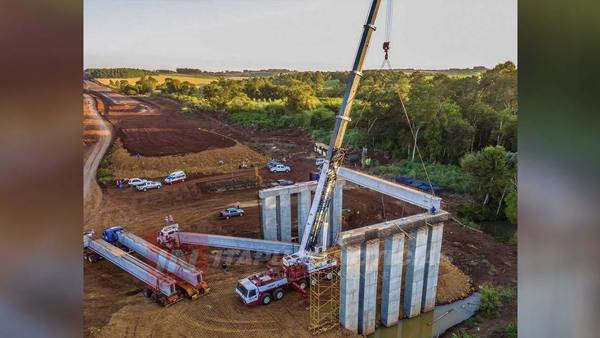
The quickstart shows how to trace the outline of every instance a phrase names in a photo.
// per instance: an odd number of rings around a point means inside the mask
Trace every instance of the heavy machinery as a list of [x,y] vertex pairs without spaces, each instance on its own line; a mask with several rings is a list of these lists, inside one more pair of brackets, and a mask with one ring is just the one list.
[[145,284],[144,295],[164,306],[169,306],[182,299],[180,292],[178,292],[175,279],[163,273],[134,257],[117,246],[111,244],[100,238],[95,238],[95,234],[92,230],[83,234],[83,241],[84,259],[91,262],[95,262],[102,258],[106,259],[132,275]]
[[[247,304],[257,304],[256,300],[252,301],[261,291],[264,297],[271,296],[273,291],[275,299],[283,292],[282,286],[295,283],[293,274],[300,270],[307,274],[332,268],[338,263],[331,259],[325,259],[319,255],[326,247],[326,243],[317,243],[320,231],[327,217],[332,198],[337,176],[337,171],[344,161],[345,153],[342,145],[352,106],[354,99],[362,74],[362,70],[372,33],[376,29],[374,25],[381,2],[381,0],[372,0],[353,66],[347,82],[346,89],[340,109],[337,115],[333,131],[321,169],[316,190],[305,226],[301,243],[298,252],[283,257],[283,269],[280,273],[266,272],[252,275],[239,281],[238,285],[244,288],[251,287],[258,291],[254,296],[250,297],[251,290],[247,289],[248,293],[236,289],[237,295]],[[270,302],[262,301],[263,305]],[[282,278],[275,278],[280,274]]]

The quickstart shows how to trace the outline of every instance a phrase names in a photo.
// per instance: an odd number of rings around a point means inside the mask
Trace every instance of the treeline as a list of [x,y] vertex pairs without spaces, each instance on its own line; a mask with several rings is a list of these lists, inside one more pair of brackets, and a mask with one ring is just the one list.
[[[417,145],[422,158],[438,175],[434,179],[448,190],[473,196],[475,203],[471,211],[465,211],[465,216],[476,221],[504,218],[507,210],[516,210],[516,164],[518,107],[517,102],[517,68],[512,62],[506,62],[476,75],[451,77],[444,74],[429,74],[417,71],[408,74],[402,71],[365,71],[352,108],[352,120],[346,133],[345,144],[351,148],[382,152],[392,165],[391,169],[380,166],[382,170],[399,174],[409,173],[424,179],[424,173],[414,173],[414,164],[420,161]],[[156,87],[165,95],[183,102],[187,111],[197,110],[227,112],[234,122],[249,128],[273,128],[294,127],[306,129],[318,140],[327,142],[341,104],[349,72],[319,72],[285,72],[268,77],[255,77],[237,81],[223,78],[201,87],[171,79]],[[403,105],[408,113],[409,119],[405,115]],[[507,208],[508,199],[512,205]]]
[[158,73],[155,71],[151,71],[142,69],[130,68],[90,68],[83,71],[88,75],[93,78],[126,78],[141,77],[147,75],[155,75]]
[[[349,146],[360,148],[364,146],[385,151],[394,159],[406,158],[415,159],[416,151],[413,132],[425,161],[457,164],[465,153],[480,150],[489,145],[500,145],[513,152],[517,150],[517,128],[516,67],[510,61],[476,76],[457,78],[441,74],[431,75],[415,72],[408,75],[400,71],[365,71],[354,104],[348,138]],[[244,118],[244,114],[253,117],[261,116],[256,128],[297,127],[314,132],[331,130],[340,106],[348,76],[348,72],[295,72],[266,77],[251,78],[240,81],[221,79],[200,88],[174,79],[160,88],[165,93],[175,97],[179,95],[192,97],[179,98],[200,109],[226,111],[245,124],[251,125],[252,118]],[[403,103],[410,118],[410,124],[404,113]]]
[[220,71],[216,72],[212,71],[208,71],[194,68],[177,68],[175,72],[180,74],[195,75],[211,76],[217,77],[221,76],[226,77],[267,77],[283,73],[289,73],[294,71],[286,69],[270,69],[258,70],[226,71]]
[[268,77],[280,74],[296,72],[286,69],[275,69],[253,70],[231,71],[220,71],[216,72],[203,70],[194,68],[176,68],[176,70],[160,69],[154,70],[150,70],[131,68],[89,68],[84,70],[84,74],[92,78],[130,78],[162,74],[176,74],[191,75],[209,77]]

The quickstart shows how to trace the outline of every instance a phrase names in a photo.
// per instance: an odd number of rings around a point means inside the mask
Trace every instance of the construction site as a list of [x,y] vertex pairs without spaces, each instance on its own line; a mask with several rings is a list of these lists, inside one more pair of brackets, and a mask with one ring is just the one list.
[[[363,63],[381,0],[372,2],[329,145],[319,144],[305,131],[298,128],[272,129],[247,129],[211,111],[196,111],[195,115],[183,114],[182,103],[162,96],[130,96],[92,80],[84,80],[83,111],[84,210],[83,256],[84,260],[83,316],[86,337],[211,336],[217,337],[251,335],[257,336],[310,337],[368,336],[381,328],[397,326],[405,319],[431,315],[437,307],[470,297],[482,283],[490,281],[505,285],[516,285],[516,248],[496,241],[489,235],[469,228],[456,221],[454,195],[436,195],[432,189],[419,189],[374,175],[355,162],[347,161],[343,142],[353,100],[362,75]],[[133,178],[159,183],[156,190],[136,189]],[[97,179],[102,168],[110,168],[113,179],[107,182]],[[421,337],[432,336],[432,318]],[[186,172],[177,183],[168,180],[180,171]],[[484,329],[493,331],[495,323]]]

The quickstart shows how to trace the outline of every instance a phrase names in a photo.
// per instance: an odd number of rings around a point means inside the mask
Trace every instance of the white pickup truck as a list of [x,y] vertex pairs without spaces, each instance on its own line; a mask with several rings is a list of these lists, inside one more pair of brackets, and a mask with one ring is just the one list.
[[284,172],[288,173],[291,171],[291,167],[281,164],[277,164],[269,169],[271,173],[278,172]]

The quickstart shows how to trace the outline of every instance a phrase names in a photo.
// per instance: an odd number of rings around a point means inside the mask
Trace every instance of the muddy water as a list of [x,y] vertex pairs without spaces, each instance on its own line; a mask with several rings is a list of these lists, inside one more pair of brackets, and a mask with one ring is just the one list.
[[480,297],[479,293],[475,293],[470,296],[462,300],[450,304],[444,305],[436,306],[434,310],[414,318],[402,320],[396,326],[388,328],[382,327],[368,337],[377,338],[427,338],[438,337],[452,327],[466,320],[472,316],[479,307]]

